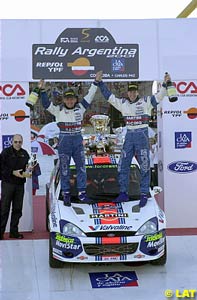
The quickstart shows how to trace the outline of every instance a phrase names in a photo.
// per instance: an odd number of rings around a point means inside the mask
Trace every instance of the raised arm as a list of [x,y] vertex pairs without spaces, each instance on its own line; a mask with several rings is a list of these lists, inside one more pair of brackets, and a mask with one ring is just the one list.
[[49,99],[49,98],[45,89],[46,85],[45,81],[43,79],[39,81],[38,86],[40,90],[40,94],[42,106],[53,115],[56,116],[57,116],[57,115],[60,109],[58,104],[56,107]]
[[83,108],[84,109],[86,110],[89,106],[93,100],[97,90],[97,85],[94,83],[96,82],[92,83],[88,91],[88,92],[81,101],[80,104]]
[[96,74],[95,80],[95,84],[100,88],[101,92],[106,100],[110,99],[109,98],[112,94],[112,93],[107,87],[102,80],[103,72],[104,71],[98,71]]
[[43,80],[44,79],[40,80],[38,84],[38,88],[40,89],[41,100],[42,106],[46,109],[50,106],[51,102],[49,99],[45,89],[46,85],[45,81]]
[[102,80],[102,76],[103,72],[101,71],[100,71],[96,73],[95,84],[99,87],[102,94],[107,101],[118,110],[121,112],[122,112],[122,100],[120,98],[116,98],[116,97],[108,88],[104,83]]
[[166,96],[168,96],[167,91],[167,83],[170,82],[171,82],[171,78],[170,74],[166,73],[165,72],[163,83],[160,90],[155,96],[155,97],[157,101],[158,102],[159,102]]

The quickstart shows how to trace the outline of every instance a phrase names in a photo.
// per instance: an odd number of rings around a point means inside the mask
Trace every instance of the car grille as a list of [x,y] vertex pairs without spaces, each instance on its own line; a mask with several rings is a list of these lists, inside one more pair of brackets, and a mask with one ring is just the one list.
[[103,255],[126,255],[135,253],[138,247],[138,243],[129,243],[125,244],[101,244],[97,245],[93,244],[84,244],[84,249],[87,254],[88,255],[92,256]]
[[99,231],[94,231],[92,232],[87,232],[85,233],[87,237],[108,237],[112,236],[113,237],[122,237],[129,236],[133,236],[137,233],[134,231],[107,231],[97,232]]

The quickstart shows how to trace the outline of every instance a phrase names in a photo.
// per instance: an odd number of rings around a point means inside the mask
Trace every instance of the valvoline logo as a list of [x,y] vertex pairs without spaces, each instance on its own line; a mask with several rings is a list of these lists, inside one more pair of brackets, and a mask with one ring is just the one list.
[[167,166],[168,170],[169,170],[175,173],[181,173],[179,174],[189,173],[193,172],[197,170],[197,163],[192,161],[176,161],[171,163]]

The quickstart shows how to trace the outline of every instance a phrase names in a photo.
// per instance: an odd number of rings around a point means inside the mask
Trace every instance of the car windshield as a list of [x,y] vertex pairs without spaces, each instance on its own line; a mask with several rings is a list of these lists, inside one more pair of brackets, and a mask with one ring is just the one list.
[[[117,178],[118,176],[117,169],[117,165],[110,165],[104,164],[106,165],[97,165],[96,168],[87,168],[87,188],[86,190],[89,197],[97,201],[101,201],[113,199],[115,197],[119,194],[119,187]],[[130,198],[134,200],[139,199],[140,191],[140,173],[139,168],[136,164],[132,164],[131,166],[129,182],[129,192]],[[77,198],[76,175],[76,170],[74,165],[70,169],[70,176],[71,194],[73,199]],[[55,186],[57,187],[60,177],[59,166],[56,175]],[[60,193],[59,198],[61,200],[62,196],[61,190]]]

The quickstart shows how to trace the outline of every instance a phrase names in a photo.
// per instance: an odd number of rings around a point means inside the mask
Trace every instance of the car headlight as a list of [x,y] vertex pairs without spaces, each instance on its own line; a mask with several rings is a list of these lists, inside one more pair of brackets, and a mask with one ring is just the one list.
[[65,235],[78,237],[82,237],[86,236],[85,233],[76,226],[71,223],[66,223],[62,228],[62,233]]
[[142,225],[136,233],[136,235],[140,235],[151,234],[157,232],[158,228],[158,225],[157,218],[153,218],[149,220],[144,224]]

